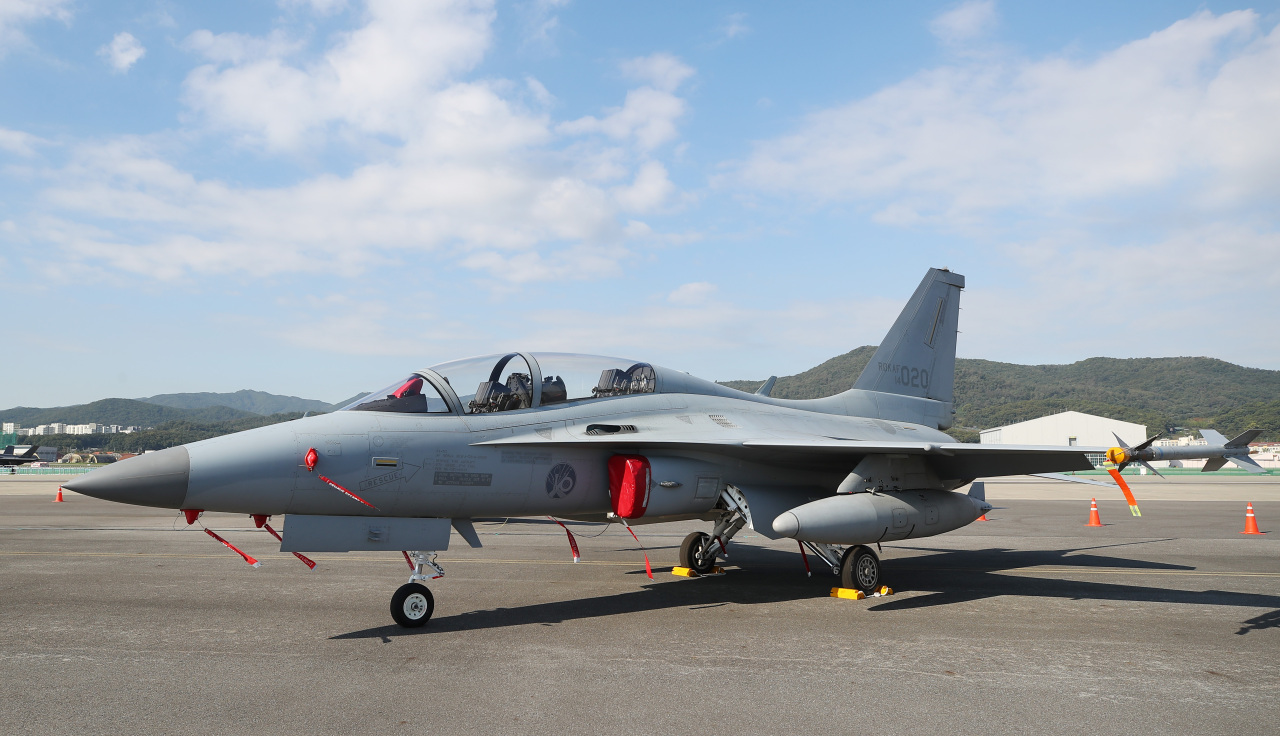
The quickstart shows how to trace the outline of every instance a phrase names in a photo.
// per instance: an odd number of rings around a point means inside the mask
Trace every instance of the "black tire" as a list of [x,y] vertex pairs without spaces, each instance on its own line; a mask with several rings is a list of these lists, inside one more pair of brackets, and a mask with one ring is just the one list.
[[434,597],[428,588],[418,583],[409,583],[400,587],[393,595],[390,606],[391,615],[398,625],[408,628],[421,627],[430,619],[434,611]]
[[682,566],[689,568],[701,576],[710,573],[715,566],[715,555],[704,555],[705,552],[712,542],[710,535],[700,532],[693,532],[683,540],[680,550],[680,562]]
[[873,551],[867,547],[861,545],[857,545],[847,550],[841,563],[841,579],[842,587],[861,590],[865,593],[870,594],[878,590],[881,584],[881,563]]

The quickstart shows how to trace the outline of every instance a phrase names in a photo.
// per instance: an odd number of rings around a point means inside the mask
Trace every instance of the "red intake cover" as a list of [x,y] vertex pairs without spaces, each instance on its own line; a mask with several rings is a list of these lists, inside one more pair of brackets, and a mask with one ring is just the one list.
[[625,519],[639,518],[644,515],[649,500],[651,469],[649,461],[645,457],[636,455],[613,455],[608,462],[611,502],[614,513]]

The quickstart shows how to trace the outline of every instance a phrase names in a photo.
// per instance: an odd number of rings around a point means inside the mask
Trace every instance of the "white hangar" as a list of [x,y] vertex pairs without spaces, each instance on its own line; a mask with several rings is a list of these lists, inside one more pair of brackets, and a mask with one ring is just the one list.
[[1073,411],[1066,412],[981,431],[980,442],[985,444],[1050,445],[1111,447],[1116,445],[1114,434],[1118,435],[1129,446],[1137,445],[1148,437],[1146,426]]

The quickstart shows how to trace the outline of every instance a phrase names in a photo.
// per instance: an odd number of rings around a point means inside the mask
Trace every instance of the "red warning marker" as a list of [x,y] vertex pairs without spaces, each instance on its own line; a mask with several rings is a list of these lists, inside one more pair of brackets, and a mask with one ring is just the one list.
[[200,509],[182,509],[182,513],[184,514],[187,524],[192,525],[204,511]]
[[647,576],[652,580],[653,576],[649,559],[647,556],[647,551],[642,543],[640,543],[633,530],[626,523],[625,519],[622,519],[622,522],[625,527],[641,547],[644,558]]
[[248,564],[255,568],[260,567],[260,562],[246,553],[239,549],[211,530],[206,528],[204,531],[210,536],[241,556]]
[[[268,515],[252,514],[251,516],[257,528],[264,528],[278,540],[283,543],[282,536],[267,523]],[[312,560],[297,552],[291,553],[311,569],[315,569],[316,563]]]
[[558,524],[566,531],[574,563],[579,562],[580,558],[579,550],[574,536],[570,530],[561,522],[553,517],[547,516]]
[[309,448],[304,457],[304,464],[309,472],[314,471],[315,468],[318,462],[318,452],[313,448]]

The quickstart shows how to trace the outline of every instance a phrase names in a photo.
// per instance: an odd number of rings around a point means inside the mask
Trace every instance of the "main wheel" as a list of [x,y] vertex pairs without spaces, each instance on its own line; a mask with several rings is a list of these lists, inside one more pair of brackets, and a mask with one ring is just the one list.
[[713,542],[709,534],[701,532],[693,532],[683,540],[680,550],[680,562],[682,566],[690,568],[699,575],[709,574],[715,566],[715,555],[706,553]]
[[881,571],[881,564],[874,552],[865,546],[857,545],[846,551],[841,566],[841,582],[843,587],[850,588],[855,588],[869,594],[874,592],[880,587]]
[[403,627],[410,628],[423,626],[432,616],[434,609],[434,597],[428,588],[418,583],[409,583],[400,587],[392,597],[390,608],[391,614],[396,623]]

